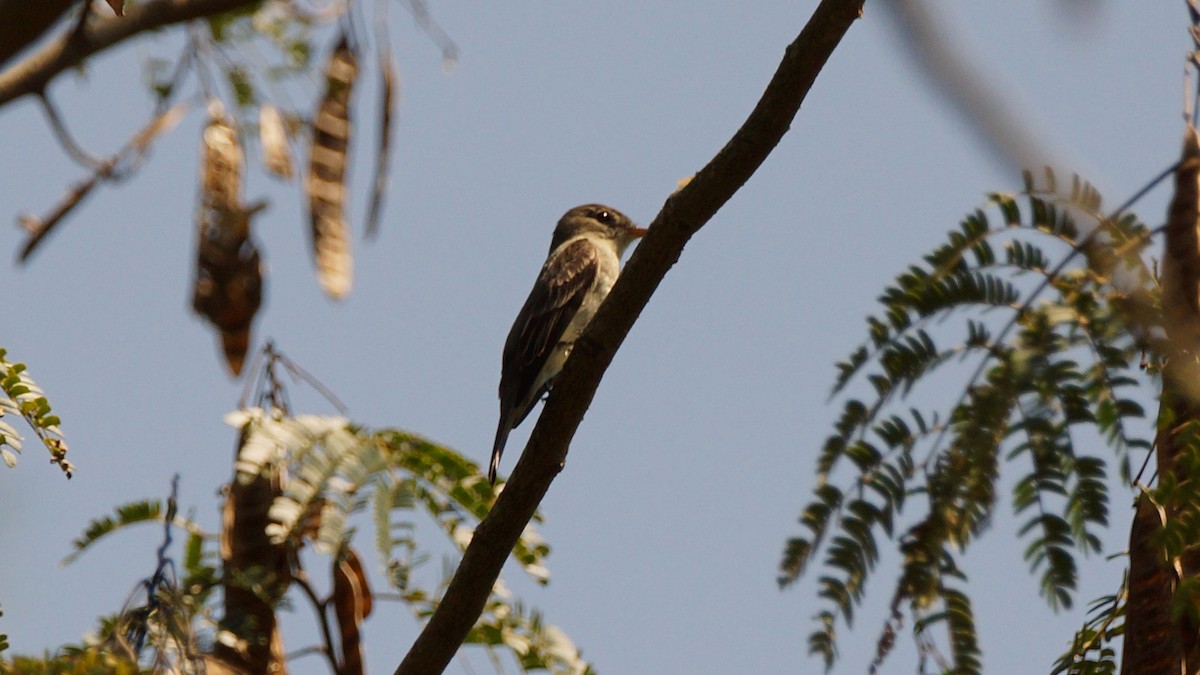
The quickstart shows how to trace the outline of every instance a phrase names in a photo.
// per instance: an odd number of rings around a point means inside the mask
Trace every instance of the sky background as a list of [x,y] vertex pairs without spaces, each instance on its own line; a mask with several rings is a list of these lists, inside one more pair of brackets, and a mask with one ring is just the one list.
[[[871,1],[817,80],[789,133],[754,177],[690,243],[621,347],[574,441],[567,465],[542,504],[552,583],[537,589],[511,564],[504,576],[520,595],[568,633],[601,673],[819,672],[806,643],[819,608],[812,576],[783,592],[774,581],[783,546],[814,486],[815,455],[841,407],[827,400],[837,362],[866,337],[864,320],[882,287],[995,190],[1018,190],[1019,178],[929,86],[882,7]],[[267,302],[255,329],[336,392],[359,424],[410,429],[485,463],[495,428],[499,352],[541,263],[556,219],[573,205],[599,200],[647,224],[679,180],[701,168],[741,124],[816,2],[429,3],[434,17],[460,48],[458,67],[446,73],[438,49],[398,7],[392,11],[393,39],[404,82],[387,207],[380,239],[356,245],[356,286],[340,305],[324,299],[313,277],[299,189],[252,172],[246,194],[272,202],[256,223],[269,268]],[[235,434],[221,419],[236,406],[243,384],[228,377],[210,328],[190,312],[200,114],[194,114],[157,144],[145,169],[125,184],[99,189],[26,266],[0,264],[0,345],[29,367],[61,417],[78,473],[69,483],[31,443],[14,470],[0,469],[0,625],[17,653],[33,653],[78,639],[153,571],[160,529],[147,527],[111,537],[68,568],[58,565],[88,522],[126,501],[166,495],[172,474],[182,475],[181,500],[210,531],[218,528],[218,487],[228,479]],[[1029,128],[1049,140],[1063,162],[1095,182],[1111,206],[1123,201],[1176,158],[1181,131],[1182,63],[1189,44],[1185,3],[1041,2],[934,3],[952,34]],[[987,673],[1046,672],[1082,622],[1088,601],[1118,588],[1125,561],[1087,560],[1075,609],[1055,616],[1038,596],[1007,502],[1000,502],[994,527],[965,556]],[[151,103],[140,76],[144,59],[175,56],[179,35],[161,35],[109,53],[51,90],[80,142],[96,154],[112,152],[147,119]],[[46,212],[84,172],[67,160],[31,99],[0,108],[0,218]],[[885,615],[897,561],[885,555],[853,631],[842,630],[840,672],[864,673]],[[390,672],[416,635],[417,625],[401,606],[382,606],[366,625],[371,672]],[[374,75],[364,78],[360,142],[352,175],[353,221],[361,224],[374,140]],[[309,609],[299,604],[284,633],[290,650],[313,642]],[[1125,548],[1128,499],[1115,494],[1109,552]],[[1135,209],[1151,226],[1161,223],[1170,189],[1162,186]],[[883,672],[914,672],[915,651],[906,632]],[[489,672],[483,652],[466,649],[447,672]],[[295,388],[298,412],[333,412],[316,395]],[[501,472],[510,471],[532,423],[514,433]],[[22,237],[14,226],[0,241],[14,257]],[[369,567],[379,568],[369,535],[358,542]],[[324,662],[306,656],[293,672],[323,672]]]

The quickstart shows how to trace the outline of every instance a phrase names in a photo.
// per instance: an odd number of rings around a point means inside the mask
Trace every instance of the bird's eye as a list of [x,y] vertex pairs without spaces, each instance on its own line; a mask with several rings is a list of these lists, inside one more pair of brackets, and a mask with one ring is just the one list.
[[596,218],[602,222],[610,225],[613,219],[611,213],[606,210],[602,210],[596,213]]

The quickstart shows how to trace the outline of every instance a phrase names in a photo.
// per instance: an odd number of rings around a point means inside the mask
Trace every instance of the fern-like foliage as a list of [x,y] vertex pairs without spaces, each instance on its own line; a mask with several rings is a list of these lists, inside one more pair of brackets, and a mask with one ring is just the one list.
[[[119,613],[100,618],[98,629],[80,643],[61,647],[55,655],[44,660],[14,659],[15,672],[199,672],[198,634],[211,634],[217,626],[210,600],[219,582],[216,557],[217,536],[205,533],[191,518],[178,514],[176,499],[178,483],[177,477],[168,500],[140,500],[115,507],[113,514],[92,520],[82,535],[73,542],[74,551],[62,563],[73,563],[85,552],[110,535],[136,525],[158,524],[163,527],[163,541],[157,552],[157,566],[137,584]],[[180,579],[171,552],[174,531],[186,533],[182,568],[184,576]],[[153,562],[153,557],[146,554],[145,563]],[[23,660],[30,670],[21,670]]]
[[1120,594],[1098,598],[1090,604],[1087,621],[1075,635],[1070,649],[1055,662],[1051,675],[1116,675],[1119,668],[1115,651],[1111,643],[1124,634],[1125,601],[1127,597],[1123,588]]
[[[423,586],[412,572],[432,555],[415,537],[418,519],[430,518],[461,553],[465,550],[479,521],[486,515],[498,494],[473,462],[450,449],[410,433],[397,430],[366,431],[339,417],[295,416],[250,407],[232,414],[226,420],[245,435],[237,463],[238,480],[247,480],[265,470],[286,467],[282,493],[271,506],[269,535],[278,542],[311,542],[315,551],[332,554],[349,545],[355,530],[347,524],[355,513],[368,510],[374,522],[374,539],[387,580],[419,619],[433,614],[444,588]],[[573,675],[591,671],[565,633],[509,597],[499,582],[467,642],[493,648],[506,647],[523,667]],[[544,563],[550,549],[531,526],[521,535],[512,556],[537,583],[546,584],[550,575]],[[452,570],[448,570],[441,582],[447,582]]]
[[16,465],[16,454],[22,450],[24,438],[3,419],[6,415],[14,415],[22,418],[50,453],[52,463],[57,464],[67,477],[71,477],[75,467],[66,458],[68,447],[59,425],[61,421],[52,411],[49,403],[41,389],[28,374],[26,364],[7,361],[7,351],[0,347],[0,459],[10,468]]
[[[913,631],[923,654],[932,653],[932,628],[943,628],[950,648],[947,668],[960,673],[982,672],[974,619],[957,558],[986,527],[998,502],[997,486],[1003,470],[1016,478],[1012,501],[1026,546],[1025,557],[1050,607],[1070,608],[1076,586],[1076,556],[1099,551],[1098,529],[1108,525],[1107,460],[1076,445],[1082,428],[1094,429],[1116,453],[1122,478],[1129,480],[1130,451],[1149,448],[1150,442],[1129,429],[1128,421],[1144,414],[1130,393],[1147,380],[1138,367],[1142,345],[1125,312],[1131,297],[1143,303],[1158,292],[1141,256],[1151,233],[1133,215],[1104,216],[1097,191],[1077,178],[1060,194],[1055,176],[1047,170],[1040,188],[1029,175],[1021,195],[990,194],[988,207],[968,215],[946,241],[900,275],[880,296],[881,313],[867,319],[868,340],[839,365],[833,393],[845,397],[840,416],[817,457],[819,483],[799,519],[803,533],[786,541],[779,580],[782,587],[795,582],[815,558],[819,560],[818,594],[829,604],[819,612],[809,649],[831,666],[836,657],[836,628],[851,623],[867,582],[878,563],[880,537],[895,541],[903,562],[893,594],[892,614],[880,638],[876,667],[887,657],[905,606],[913,615]],[[919,409],[905,403],[915,385],[938,377],[938,388],[966,372],[959,397],[944,408]],[[854,386],[867,395],[848,396]]]
[[[409,433],[395,430],[365,431],[342,418],[310,415],[290,417],[277,409],[248,408],[226,418],[242,432],[236,480],[250,480],[261,471],[286,476],[281,493],[270,507],[270,536],[295,548],[305,545],[335,558],[349,550],[355,533],[350,518],[360,511],[369,511],[375,526],[375,540],[387,581],[405,605],[421,620],[434,613],[454,567],[449,564],[435,584],[425,585],[412,572],[431,557],[429,542],[417,541],[417,521],[424,518],[436,524],[461,552],[465,549],[479,520],[486,514],[497,494],[475,464],[452,450]],[[213,590],[233,585],[259,588],[261,579],[226,576],[217,554],[218,535],[205,532],[190,519],[177,513],[173,501],[148,499],[127,503],[90,522],[64,563],[70,563],[111,535],[137,525],[158,524],[184,533],[181,577],[176,580],[174,563],[167,555],[170,535],[159,552],[159,571],[167,571],[164,584],[140,584],[124,611],[101,620],[99,628],[84,644],[67,646],[47,660],[15,659],[35,672],[103,659],[111,672],[138,672],[138,666],[193,673],[210,656],[195,646],[221,639],[220,609]],[[558,675],[585,675],[593,672],[567,634],[515,599],[500,580],[465,643],[509,652],[523,670],[545,670]],[[548,547],[531,526],[522,536],[512,555],[537,582],[546,584]]]
[[[206,536],[215,540],[213,535],[206,535],[200,527],[188,518],[172,513],[168,522],[168,510],[162,501],[148,499],[126,503],[115,508],[113,514],[92,520],[82,535],[72,542],[74,551],[61,562],[65,565],[73,563],[85,552],[101,540],[118,531],[135,525],[146,524],[169,524],[185,531],[189,536],[189,548],[193,546],[199,547]],[[193,538],[198,543],[191,543]]]
[[479,644],[488,648],[505,647],[517,655],[521,668],[526,671],[544,670],[565,675],[595,675],[594,669],[581,659],[579,651],[572,641],[561,629],[545,622],[538,610],[528,610],[519,602],[513,602],[507,589],[501,583],[496,594],[485,606],[481,620],[468,634],[464,644]]

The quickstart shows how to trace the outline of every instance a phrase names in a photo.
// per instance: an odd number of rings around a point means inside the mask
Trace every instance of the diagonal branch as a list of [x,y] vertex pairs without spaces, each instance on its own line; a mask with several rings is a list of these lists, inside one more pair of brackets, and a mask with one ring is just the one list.
[[0,66],[38,39],[72,7],[79,0],[39,0],[35,2],[28,0],[0,0]]
[[397,670],[395,675],[422,675],[442,672],[479,616],[507,556],[565,461],[568,445],[591,402],[602,377],[614,354],[666,273],[678,259],[685,244],[752,175],[785,134],[821,69],[855,20],[861,15],[863,0],[823,0],[795,41],[787,48],[781,64],[752,113],[731,140],[685,187],[669,197],[608,297],[578,342],[561,374],[509,482],[486,518],[481,522],[439,606]]
[[[92,56],[143,32],[182,22],[223,13],[252,4],[256,0],[148,0],[130,7],[124,17],[111,17],[96,19],[79,32],[72,28],[0,73],[0,107],[23,96],[43,91],[55,77]],[[0,11],[13,3],[1,1]],[[4,14],[0,13],[0,26],[4,25]],[[4,52],[0,46],[0,62],[3,62]],[[0,37],[7,29],[0,28]]]

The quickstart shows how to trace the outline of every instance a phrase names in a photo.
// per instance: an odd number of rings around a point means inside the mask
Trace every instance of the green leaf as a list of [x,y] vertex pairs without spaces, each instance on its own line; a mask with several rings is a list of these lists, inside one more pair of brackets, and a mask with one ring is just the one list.
[[[792,585],[815,557],[821,561],[817,586],[828,608],[817,615],[821,626],[810,638],[810,649],[832,664],[836,621],[851,622],[866,583],[881,558],[879,545],[904,523],[895,544],[904,562],[893,595],[893,611],[906,603],[919,618],[913,630],[945,626],[957,672],[980,672],[980,658],[969,596],[947,581],[964,578],[953,557],[984,533],[998,502],[1001,471],[1011,472],[1013,508],[1023,516],[1022,536],[1030,569],[1052,609],[1072,606],[1078,556],[1100,551],[1099,529],[1108,526],[1109,462],[1075,443],[1078,435],[1091,427],[1117,453],[1121,476],[1129,477],[1129,451],[1151,447],[1143,426],[1129,423],[1145,414],[1131,392],[1152,383],[1139,366],[1143,342],[1131,328],[1127,297],[1156,298],[1158,285],[1142,259],[1150,230],[1129,213],[1114,218],[1100,212],[1102,201],[1094,187],[1075,176],[1065,197],[1053,171],[1026,173],[1023,194],[989,193],[989,207],[972,212],[917,264],[908,266],[879,294],[879,309],[867,319],[865,340],[836,365],[835,397],[857,385],[817,455],[818,488],[801,511],[801,535],[787,538],[780,566],[779,585]],[[947,363],[966,363],[957,399],[925,413],[901,404]],[[1200,487],[1167,478],[1155,493],[1160,504],[1200,503]],[[1170,552],[1200,538],[1199,514],[1194,531],[1182,526],[1162,532]],[[1200,437],[1187,460],[1200,472]],[[933,387],[947,389],[944,376]]]
[[258,102],[256,91],[248,71],[240,66],[232,66],[225,71],[226,77],[238,106],[244,108],[256,106]]
[[106,536],[126,527],[147,522],[162,522],[163,510],[163,503],[154,499],[127,503],[116,508],[113,515],[91,520],[82,536],[73,541],[74,552],[61,561],[64,565],[72,563],[90,547]]

